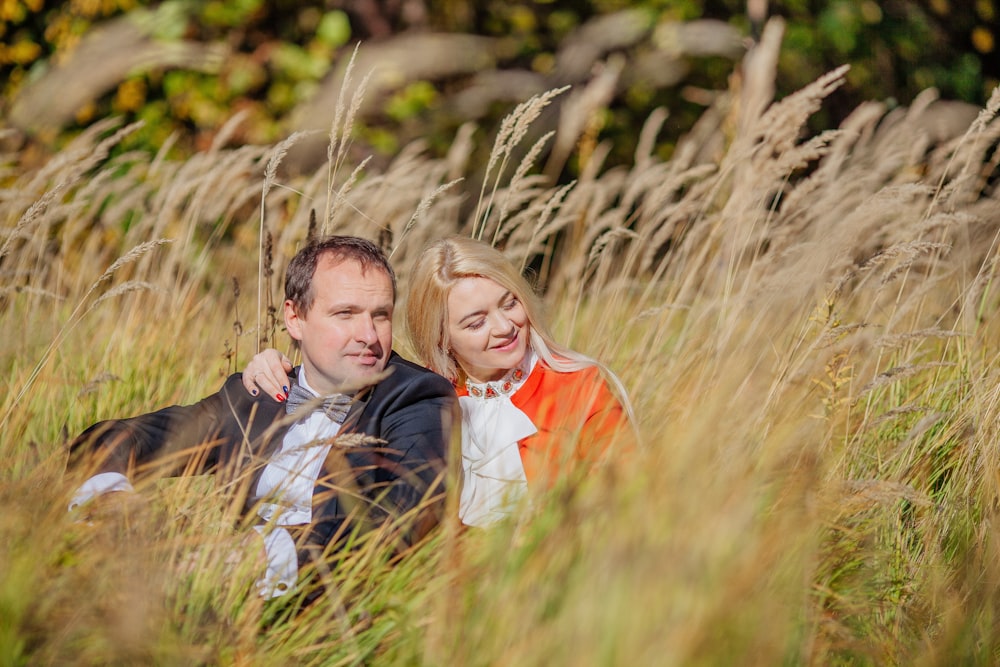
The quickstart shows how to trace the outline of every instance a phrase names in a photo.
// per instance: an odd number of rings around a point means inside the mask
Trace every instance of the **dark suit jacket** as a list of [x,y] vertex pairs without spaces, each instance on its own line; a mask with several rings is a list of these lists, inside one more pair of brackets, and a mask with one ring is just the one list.
[[[339,433],[368,435],[380,442],[340,447],[335,444],[313,493],[313,521],[298,538],[301,561],[345,537],[353,530],[376,526],[388,519],[410,513],[410,529],[404,537],[424,532],[442,508],[446,453],[457,409],[455,391],[447,380],[392,353],[386,367],[388,377],[359,395]],[[286,416],[284,404],[262,396],[249,396],[238,373],[228,377],[221,390],[192,405],[170,407],[128,419],[99,422],[82,433],[70,444],[71,467],[93,461],[87,473],[121,472],[131,479],[144,475],[216,474],[219,480],[247,494],[254,492],[259,476],[293,420]],[[436,501],[428,504],[424,496],[436,497]],[[245,510],[252,506],[245,494]]]

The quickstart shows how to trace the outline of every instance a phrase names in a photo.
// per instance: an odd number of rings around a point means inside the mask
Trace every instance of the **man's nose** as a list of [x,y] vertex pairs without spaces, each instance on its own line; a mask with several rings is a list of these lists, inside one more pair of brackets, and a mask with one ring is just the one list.
[[358,320],[358,324],[356,330],[356,334],[357,340],[361,341],[369,345],[376,343],[378,339],[377,331],[375,326],[374,319],[369,315],[362,315]]

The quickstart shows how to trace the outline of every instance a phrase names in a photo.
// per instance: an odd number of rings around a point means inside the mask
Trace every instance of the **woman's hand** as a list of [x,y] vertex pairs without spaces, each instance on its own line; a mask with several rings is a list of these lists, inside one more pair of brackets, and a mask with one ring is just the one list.
[[244,386],[251,395],[256,396],[261,391],[273,397],[279,402],[284,402],[288,395],[289,383],[288,373],[292,370],[293,366],[290,360],[283,354],[274,349],[268,348],[254,356],[243,371],[242,380]]

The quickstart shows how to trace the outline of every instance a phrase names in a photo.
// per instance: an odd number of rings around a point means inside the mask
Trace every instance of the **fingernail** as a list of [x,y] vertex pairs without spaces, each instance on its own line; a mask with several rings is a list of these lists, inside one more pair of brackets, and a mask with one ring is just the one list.
[[283,392],[287,397],[289,390],[288,386],[283,386],[282,389]]
[[257,396],[258,394],[258,390],[256,389],[251,390],[251,396]]
[[285,398],[282,394],[278,393],[280,394],[276,394],[276,398],[278,402],[284,402]]

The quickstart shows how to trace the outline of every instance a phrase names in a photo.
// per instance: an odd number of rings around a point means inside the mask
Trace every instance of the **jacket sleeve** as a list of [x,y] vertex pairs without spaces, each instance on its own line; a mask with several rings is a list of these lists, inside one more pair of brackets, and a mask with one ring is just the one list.
[[106,472],[118,472],[132,479],[135,474],[151,474],[163,476],[209,472],[219,463],[224,440],[223,431],[229,397],[235,393],[226,389],[236,376],[232,376],[222,390],[190,405],[176,405],[130,418],[101,421],[89,427],[70,443],[70,468],[90,475]]

